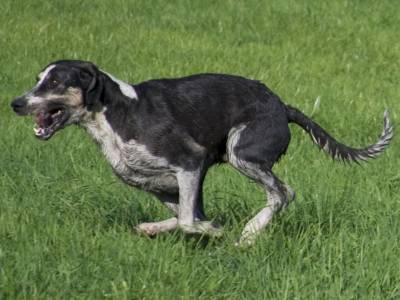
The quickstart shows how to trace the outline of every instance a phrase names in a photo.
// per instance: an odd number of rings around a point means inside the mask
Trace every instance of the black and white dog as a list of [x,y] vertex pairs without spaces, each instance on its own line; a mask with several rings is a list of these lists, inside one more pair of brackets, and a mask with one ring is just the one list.
[[236,76],[217,74],[201,74],[181,78],[153,80],[134,85],[130,85],[99,69],[92,63],[83,61],[63,60],[49,64],[39,75],[38,81],[34,88],[12,102],[12,108],[20,115],[36,115],[35,135],[42,140],[50,139],[56,131],[70,124],[79,124],[98,142],[116,174],[128,184],[151,192],[173,211],[175,217],[159,222],[141,224],[137,227],[139,231],[150,235],[179,228],[185,232],[219,235],[222,230],[207,219],[203,210],[202,185],[208,168],[215,163],[228,162],[242,173],[263,186],[268,196],[268,204],[246,224],[239,243],[244,244],[252,243],[257,235],[267,224],[275,213],[294,199],[294,191],[273,174],[272,167],[286,151],[290,140],[289,123],[293,122],[301,126],[318,146],[334,158],[349,161],[365,160],[376,157],[388,146],[393,134],[387,111],[384,115],[384,129],[377,143],[362,149],[354,149],[338,142],[316,123],[295,108],[286,105],[262,83]]

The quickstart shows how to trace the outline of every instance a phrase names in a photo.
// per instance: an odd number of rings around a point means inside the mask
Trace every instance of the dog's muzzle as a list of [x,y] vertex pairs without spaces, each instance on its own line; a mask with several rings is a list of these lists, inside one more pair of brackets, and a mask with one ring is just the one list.
[[69,118],[70,114],[67,109],[66,106],[60,103],[50,103],[50,102],[45,105],[39,105],[33,106],[29,104],[29,97],[28,100],[25,96],[21,96],[12,101],[11,106],[12,108],[17,114],[22,116],[27,115],[34,115],[36,124],[34,128],[35,136],[42,140],[47,140],[58,130],[63,127]]
[[27,100],[23,97],[18,97],[12,101],[11,106],[14,111],[15,112],[20,115],[24,115],[28,112],[26,112],[27,104]]

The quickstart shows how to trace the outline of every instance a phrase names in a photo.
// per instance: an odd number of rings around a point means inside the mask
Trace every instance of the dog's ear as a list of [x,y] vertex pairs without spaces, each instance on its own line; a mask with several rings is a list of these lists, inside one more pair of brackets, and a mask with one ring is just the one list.
[[101,100],[103,92],[104,85],[104,81],[102,73],[99,70],[94,64],[87,62],[83,62],[79,65],[80,73],[80,79],[83,89],[82,93],[83,91],[84,103],[89,111],[96,109],[102,102]]

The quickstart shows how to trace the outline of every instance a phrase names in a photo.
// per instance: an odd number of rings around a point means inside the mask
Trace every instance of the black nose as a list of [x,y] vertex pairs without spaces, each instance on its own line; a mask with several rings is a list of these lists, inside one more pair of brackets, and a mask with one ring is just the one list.
[[21,98],[18,98],[13,101],[12,100],[11,106],[15,112],[21,112],[21,111],[26,105],[26,100]]

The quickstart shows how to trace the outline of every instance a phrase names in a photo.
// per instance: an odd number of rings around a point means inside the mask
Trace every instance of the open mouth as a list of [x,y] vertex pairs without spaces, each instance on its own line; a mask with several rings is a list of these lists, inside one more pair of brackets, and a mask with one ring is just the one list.
[[36,125],[34,128],[35,136],[42,140],[46,140],[50,138],[54,133],[58,129],[63,125],[67,118],[67,115],[64,109],[57,108],[46,112],[42,111],[36,114]]

